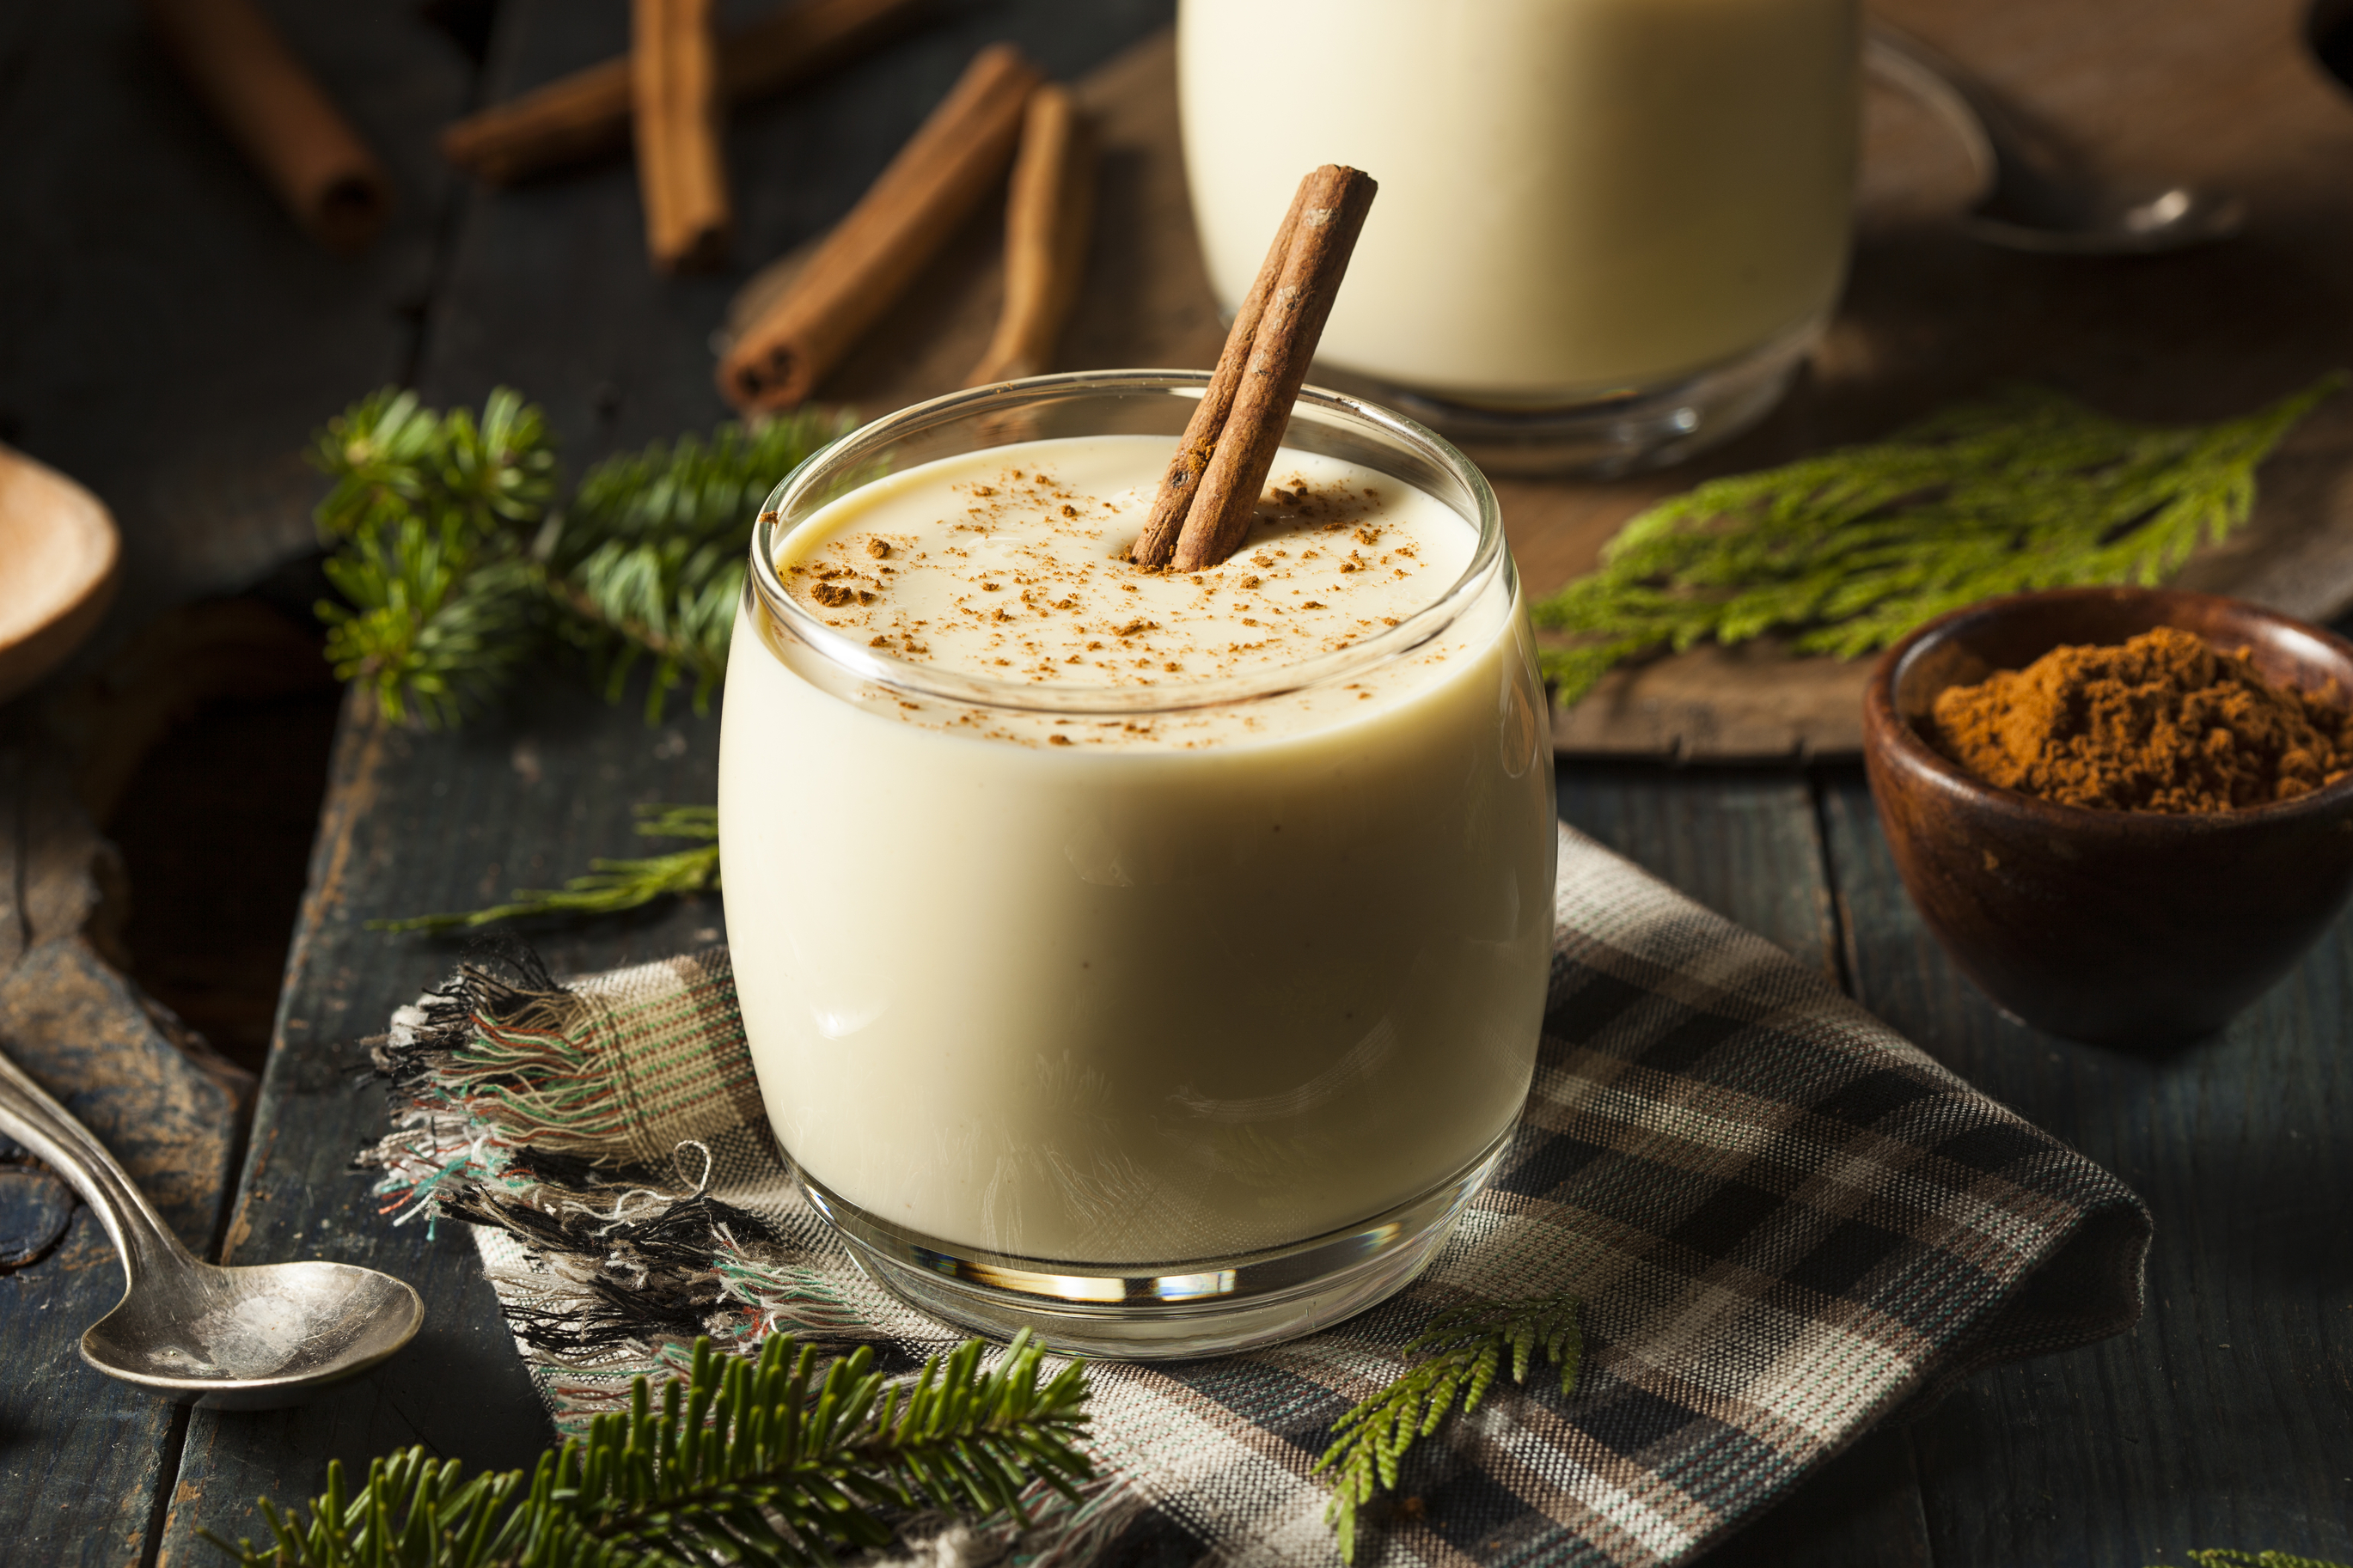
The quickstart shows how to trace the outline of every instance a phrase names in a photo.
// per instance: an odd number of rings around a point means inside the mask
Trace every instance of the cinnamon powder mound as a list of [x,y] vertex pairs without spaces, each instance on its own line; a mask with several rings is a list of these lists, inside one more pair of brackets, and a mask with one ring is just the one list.
[[1978,685],[1947,689],[1936,700],[1928,739],[1947,759],[1989,783],[2062,804],[2105,809],[2175,813],[2222,811],[2294,798],[2345,776],[2353,764],[2353,713],[2295,689],[2271,685],[2253,668],[2246,649],[2221,655],[2191,632],[2162,626],[2115,647],[2063,646],[2021,671],[1999,671]]

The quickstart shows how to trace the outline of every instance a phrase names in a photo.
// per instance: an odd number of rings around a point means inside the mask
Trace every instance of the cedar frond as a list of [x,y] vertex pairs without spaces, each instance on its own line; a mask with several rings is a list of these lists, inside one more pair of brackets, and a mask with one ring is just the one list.
[[1934,616],[1992,595],[2082,584],[2158,584],[2179,570],[2200,543],[2225,539],[2252,515],[2257,468],[2295,425],[2347,379],[2336,373],[2253,415],[2205,426],[2161,429],[2106,417],[2051,391],[2028,388],[1947,409],[1882,442],[1846,447],[1770,469],[1712,480],[1637,515],[1607,545],[1599,568],[1532,608],[1535,622],[1586,639],[1543,657],[1559,702],[1573,703],[1616,665],[1647,654],[1785,632],[1797,651],[1852,658],[1884,647]]

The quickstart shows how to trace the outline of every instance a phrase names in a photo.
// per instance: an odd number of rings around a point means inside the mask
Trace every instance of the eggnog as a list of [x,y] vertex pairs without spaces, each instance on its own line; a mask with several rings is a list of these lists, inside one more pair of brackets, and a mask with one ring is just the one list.
[[1368,170],[1381,184],[1320,347],[1324,362],[1393,384],[1487,405],[1551,405],[1677,382],[1804,333],[1833,306],[1845,268],[1860,121],[1859,0],[1486,0],[1454,5],[1419,0],[1180,0],[1178,38],[1183,138],[1193,205],[1213,286],[1229,309],[1249,287],[1300,168],[1332,161]]
[[908,1239],[926,1260],[981,1255],[1083,1268],[1176,1267],[1282,1248],[1382,1215],[1474,1168],[1513,1123],[1530,1080],[1550,957],[1554,827],[1549,744],[1525,618],[1494,523],[1366,463],[1287,447],[1246,544],[1220,567],[1186,577],[1125,563],[1172,437],[1113,434],[1024,441],[912,464],[782,519],[737,621],[725,700],[720,787],[727,921],[744,1024],[775,1131],[829,1211]]

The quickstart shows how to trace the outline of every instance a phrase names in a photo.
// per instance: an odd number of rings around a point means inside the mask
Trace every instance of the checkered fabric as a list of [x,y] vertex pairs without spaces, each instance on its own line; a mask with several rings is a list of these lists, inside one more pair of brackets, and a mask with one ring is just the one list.
[[[1113,1481],[1057,1546],[1014,1549],[1026,1560],[1336,1563],[1323,1482],[1309,1473],[1340,1413],[1405,1370],[1402,1348],[1437,1310],[1473,1300],[1569,1292],[1583,1302],[1586,1365],[1571,1396],[1532,1375],[1417,1447],[1397,1489],[1419,1505],[1365,1517],[1358,1563],[1667,1564],[1686,1559],[1760,1511],[1813,1467],[1888,1415],[1932,1400],[1988,1362],[2063,1350],[2122,1331],[2138,1318],[2150,1217],[2117,1179],[1967,1085],[1788,955],[1564,827],[1555,963],[1541,1058],[1523,1124],[1495,1178],[1420,1280],[1383,1306],[1303,1340],[1229,1359],[1092,1367],[1095,1448]],[[767,1137],[722,950],[552,987],[446,991],[403,1013],[383,1052],[404,1123],[375,1155],[413,1211],[470,1218],[524,1354],[561,1423],[605,1406],[628,1372],[674,1362],[678,1337],[708,1331],[744,1347],[777,1330],[869,1340],[911,1363],[961,1337],[869,1283],[805,1205]]]

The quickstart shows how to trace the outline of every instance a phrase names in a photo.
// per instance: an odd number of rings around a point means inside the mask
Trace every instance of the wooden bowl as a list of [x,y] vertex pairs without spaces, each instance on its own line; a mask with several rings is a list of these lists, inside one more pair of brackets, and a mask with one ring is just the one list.
[[1865,694],[1864,746],[1871,787],[1901,876],[1922,917],[1964,971],[2009,1012],[2052,1034],[2101,1044],[2168,1045],[2216,1032],[2284,974],[2330,922],[2353,889],[2353,777],[2285,802],[2220,813],[2180,815],[2107,811],[2050,803],[1973,778],[1924,740],[1925,721],[1939,691],[2025,666],[2061,644],[2112,645],[2163,625],[2191,631],[2225,652],[2246,647],[2264,678],[2318,694],[2334,679],[2338,701],[2353,703],[2353,645],[2326,631],[2243,601],[2165,590],[2086,587],[2006,596],[1951,613],[1917,629],[1882,657]]
[[32,685],[59,663],[93,630],[112,598],[121,549],[116,526],[105,507],[82,486],[5,446],[0,446],[0,703]]

